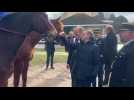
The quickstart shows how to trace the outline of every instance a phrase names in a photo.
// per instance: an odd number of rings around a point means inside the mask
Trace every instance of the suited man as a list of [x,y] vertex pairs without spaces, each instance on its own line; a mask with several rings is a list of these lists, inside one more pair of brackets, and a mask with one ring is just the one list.
[[[72,33],[71,31],[71,35],[70,39],[67,40],[66,38],[66,47],[68,48],[68,52],[69,54],[67,64],[68,62],[67,68],[72,68],[71,67],[71,63],[72,57],[74,50],[75,49],[73,45],[79,43],[80,41],[80,35],[83,31],[84,29],[82,27],[76,26],[78,27],[74,27]],[[72,69],[70,69],[70,70],[71,70]]]

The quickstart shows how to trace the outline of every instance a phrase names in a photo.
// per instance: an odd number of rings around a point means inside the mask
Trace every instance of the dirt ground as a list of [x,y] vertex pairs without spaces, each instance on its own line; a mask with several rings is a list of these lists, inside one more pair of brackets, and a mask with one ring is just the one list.
[[[46,72],[45,68],[44,70],[45,66],[41,67],[42,66],[36,66],[32,67],[32,65],[29,69],[28,76],[27,87],[71,87],[70,73],[69,70],[66,69],[66,64],[57,63],[53,66],[55,67],[54,71],[53,69],[48,69]],[[13,78],[12,76],[9,80],[9,87],[12,87],[13,86],[12,82],[13,84]],[[21,88],[21,83],[20,86]]]

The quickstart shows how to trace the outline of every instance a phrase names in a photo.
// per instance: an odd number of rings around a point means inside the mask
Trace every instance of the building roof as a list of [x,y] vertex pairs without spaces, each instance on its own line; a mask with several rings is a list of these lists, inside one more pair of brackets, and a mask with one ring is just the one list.
[[128,23],[122,23],[121,28],[121,29],[125,29],[134,30],[134,24]]
[[115,21],[111,20],[102,20],[103,23],[105,23],[111,24]]
[[84,13],[78,13],[80,14],[76,14],[67,18],[63,20],[63,23],[66,25],[79,25],[92,24],[99,24],[103,22],[101,20],[96,18],[97,17],[92,17]]
[[61,16],[61,20],[64,20],[72,16],[79,14],[85,14],[91,17],[93,17],[97,15],[97,12],[63,12],[65,13]]
[[82,27],[87,26],[104,26],[108,24],[83,24],[79,25],[81,24],[77,24],[75,25],[65,25],[63,26],[67,27],[80,26],[84,26]]

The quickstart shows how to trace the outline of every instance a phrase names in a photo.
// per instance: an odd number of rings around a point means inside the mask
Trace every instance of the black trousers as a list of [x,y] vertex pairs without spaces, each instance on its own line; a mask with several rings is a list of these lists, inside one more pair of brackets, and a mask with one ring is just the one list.
[[98,78],[98,86],[101,87],[102,87],[103,83],[103,79],[104,71],[104,63],[102,63],[99,65]]
[[68,53],[67,64],[71,65],[71,58],[73,53],[71,52]]
[[111,69],[112,67],[113,60],[106,60],[105,63],[105,72],[104,85],[107,85],[109,81]]
[[53,63],[54,55],[54,51],[49,52],[51,51],[47,51],[47,55],[46,64],[48,68],[50,61],[51,63],[51,67],[53,67]]
[[72,76],[72,87],[91,87],[91,85],[92,83],[93,87],[96,87],[96,76],[85,78],[78,79],[74,76]]

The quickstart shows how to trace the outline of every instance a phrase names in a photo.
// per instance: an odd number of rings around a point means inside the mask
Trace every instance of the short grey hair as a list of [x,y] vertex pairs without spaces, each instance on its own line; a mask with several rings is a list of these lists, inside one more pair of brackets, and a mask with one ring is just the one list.
[[93,39],[94,41],[95,35],[93,31],[94,30],[89,29],[91,30],[86,30],[86,32],[89,32],[87,33],[91,35],[91,39]]
[[84,28],[80,26],[77,26],[72,29],[76,30],[74,29],[79,29],[80,31],[84,31],[85,29]]
[[105,30],[110,29],[112,32],[113,30],[113,26],[111,25],[106,25],[105,28]]

